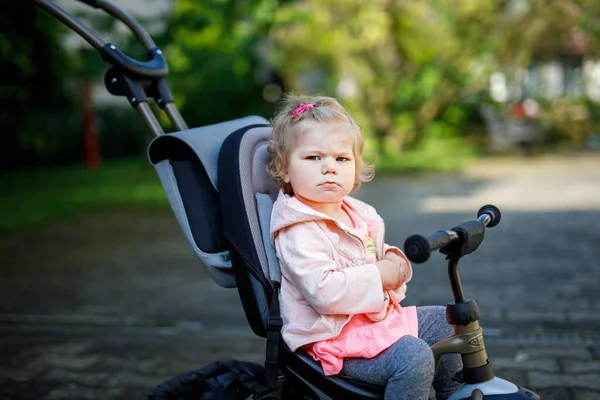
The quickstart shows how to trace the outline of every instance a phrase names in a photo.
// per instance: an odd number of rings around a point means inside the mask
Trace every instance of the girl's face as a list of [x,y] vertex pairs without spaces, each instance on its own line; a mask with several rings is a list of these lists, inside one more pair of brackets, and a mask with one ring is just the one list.
[[350,193],[354,187],[356,174],[356,161],[353,151],[355,136],[348,130],[352,128],[346,123],[318,124],[314,122],[313,127],[296,139],[296,147],[292,150],[288,162],[288,169],[283,178],[284,182],[290,183],[296,197],[318,211],[329,210],[332,205],[341,205],[342,198]]

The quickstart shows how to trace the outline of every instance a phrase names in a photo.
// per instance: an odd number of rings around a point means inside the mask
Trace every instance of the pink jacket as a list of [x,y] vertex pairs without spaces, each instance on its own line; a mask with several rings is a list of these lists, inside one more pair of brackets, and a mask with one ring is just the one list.
[[[362,241],[351,233],[344,225],[280,191],[272,210],[271,235],[281,268],[280,308],[283,321],[282,335],[285,342],[293,351],[306,344],[336,337],[353,314],[366,314],[373,322],[384,319],[390,301],[397,303],[405,298],[406,282],[397,291],[383,292],[381,277],[375,264],[366,264],[366,253]],[[377,258],[381,260],[387,251],[394,251],[406,259],[400,249],[384,244],[384,222],[372,206],[348,196],[343,200],[366,221],[370,234],[377,247]],[[412,278],[412,268],[407,281]]]

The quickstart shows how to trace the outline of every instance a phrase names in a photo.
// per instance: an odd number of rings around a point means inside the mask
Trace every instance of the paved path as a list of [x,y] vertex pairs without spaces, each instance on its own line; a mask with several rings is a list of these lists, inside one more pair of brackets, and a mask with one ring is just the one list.
[[[141,213],[95,215],[0,238],[0,399],[143,399],[148,390],[168,378],[218,360],[235,358],[262,363],[264,343],[249,330],[236,291],[218,288],[196,262],[169,211],[149,215]],[[460,272],[466,295],[476,299],[482,311],[488,350],[497,375],[535,390],[546,399],[600,399],[600,293],[598,286],[600,271],[595,265],[600,256],[600,156],[581,156],[573,159],[553,158],[512,162],[485,162],[457,176],[380,177],[360,191],[357,196],[374,204],[386,220],[388,241],[399,245],[412,233],[428,234],[473,218],[480,205],[494,202],[504,213],[501,225],[488,231],[482,247],[461,262]],[[413,281],[410,285],[407,304],[444,304],[451,299],[444,260],[437,253],[425,264],[416,266]]]

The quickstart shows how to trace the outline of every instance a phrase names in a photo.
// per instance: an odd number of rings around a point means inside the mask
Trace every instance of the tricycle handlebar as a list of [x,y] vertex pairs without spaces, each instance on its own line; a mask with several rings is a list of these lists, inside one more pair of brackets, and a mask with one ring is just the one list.
[[427,237],[420,235],[413,235],[406,239],[404,246],[404,250],[407,257],[413,262],[418,263],[422,263],[428,260],[432,252],[446,247],[463,237],[465,232],[472,227],[480,224],[484,227],[494,227],[500,222],[501,216],[500,210],[496,207],[492,205],[487,205],[480,208],[477,214],[477,221],[468,222],[450,230],[441,230]]

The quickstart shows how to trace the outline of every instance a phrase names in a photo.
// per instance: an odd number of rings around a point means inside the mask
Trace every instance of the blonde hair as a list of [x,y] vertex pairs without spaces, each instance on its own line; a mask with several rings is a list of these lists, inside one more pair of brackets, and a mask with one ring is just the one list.
[[[289,164],[289,157],[296,142],[296,138],[310,130],[310,123],[321,123],[321,124],[346,122],[350,125],[349,133],[354,136],[354,143],[353,150],[356,166],[355,182],[352,190],[357,189],[363,182],[367,182],[373,179],[375,166],[365,162],[363,158],[364,140],[362,136],[362,129],[337,100],[331,97],[319,96],[308,96],[292,94],[286,94],[278,111],[272,121],[272,135],[268,149],[271,159],[267,166],[267,171],[275,180],[278,187],[288,194],[294,194],[291,184],[284,182],[283,178],[286,174]],[[292,114],[302,105],[311,105],[298,114],[292,118]]]

